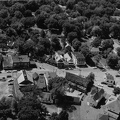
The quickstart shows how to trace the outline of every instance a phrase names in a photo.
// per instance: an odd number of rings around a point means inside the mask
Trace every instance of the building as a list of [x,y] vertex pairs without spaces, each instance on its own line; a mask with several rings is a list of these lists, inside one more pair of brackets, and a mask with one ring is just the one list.
[[46,80],[45,75],[44,73],[37,74],[36,71],[33,75],[34,84],[38,86],[38,88],[42,89],[43,90],[47,90]]
[[7,55],[3,57],[3,68],[4,70],[8,70],[13,68],[13,63],[11,55]]
[[17,79],[17,80],[19,87],[23,87],[29,84],[33,84],[33,79],[31,73],[27,71],[23,70],[22,70],[18,73],[20,74],[18,78]]
[[120,112],[120,96],[116,97],[112,97],[114,99],[111,99],[111,97],[107,100],[105,107],[108,113],[109,117],[110,120],[117,120],[119,116]]
[[72,56],[72,52],[68,52],[64,54],[64,59],[66,63],[66,67],[69,67],[74,68],[75,67],[74,62]]
[[107,114],[99,114],[96,120],[109,120],[109,118]]
[[89,104],[94,107],[97,107],[99,103],[104,96],[105,94],[104,89],[96,87],[93,87],[91,91],[90,96]]
[[69,81],[69,85],[76,90],[80,91],[81,92],[86,93],[90,90],[93,85],[93,81],[89,80],[91,79],[84,78],[80,76],[67,72],[66,71],[66,75],[65,78]]
[[45,91],[48,91],[48,84],[49,80],[57,76],[55,72],[41,71],[38,71],[34,72],[32,76],[35,84],[41,89]]
[[92,47],[90,51],[91,51],[92,54],[97,55],[100,53],[99,48]]
[[73,61],[75,65],[75,66],[80,67],[81,66],[85,66],[86,65],[86,61],[84,55],[82,53],[78,52],[73,52],[72,55]]
[[28,56],[27,55],[23,55],[17,56],[19,55],[13,55],[12,58],[13,64],[13,68],[16,69],[25,68],[29,68],[30,64],[30,60]]
[[41,102],[47,104],[53,104],[53,101],[51,93],[47,92],[42,92],[42,95]]
[[113,86],[115,85],[115,81],[113,76],[109,73],[105,73],[104,80],[104,81],[107,85],[112,87]]
[[64,64],[63,60],[64,58],[63,57],[64,53],[59,51],[57,52],[55,52],[55,60],[58,68],[64,68]]

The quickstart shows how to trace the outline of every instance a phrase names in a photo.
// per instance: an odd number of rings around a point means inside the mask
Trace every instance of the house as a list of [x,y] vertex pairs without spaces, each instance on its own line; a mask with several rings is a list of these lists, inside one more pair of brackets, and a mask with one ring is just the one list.
[[90,51],[91,51],[92,54],[97,55],[100,53],[99,48],[92,47]]
[[109,116],[106,114],[99,114],[96,120],[109,120]]
[[113,98],[115,99],[111,99],[111,97],[110,97],[105,106],[106,109],[108,113],[109,117],[110,120],[117,120],[119,116],[120,110],[120,96],[116,97]]
[[17,56],[19,55],[13,55],[12,58],[13,64],[13,68],[17,68],[15,69],[20,68],[29,68],[30,64],[30,60],[28,56],[27,55],[23,55]]
[[20,90],[20,85],[19,87],[18,80],[16,78],[13,83],[13,95],[16,100],[20,100],[23,96],[23,94]]
[[90,105],[94,107],[97,107],[99,103],[104,96],[105,92],[104,93],[104,89],[96,87],[93,87],[91,91],[89,102]]
[[66,52],[68,53],[64,54],[64,59],[67,64],[66,63],[67,67],[69,67],[74,68],[75,66],[73,61],[72,54],[71,52]]
[[91,88],[93,84],[93,83],[90,79],[84,78],[80,76],[67,72],[66,73],[66,77],[65,75],[66,80],[68,80],[70,86],[75,89],[81,91],[79,92],[87,93]]
[[3,68],[4,70],[8,70],[13,68],[13,63],[11,55],[7,55],[3,57]]
[[33,84],[33,79],[31,73],[27,71],[23,70],[22,70],[18,73],[20,73],[19,78],[18,76],[17,81],[19,85],[19,87],[23,87],[29,84]]
[[86,65],[86,61],[84,55],[82,53],[78,52],[73,52],[72,55],[73,61],[76,67],[77,66],[78,67]]
[[105,73],[104,80],[104,81],[107,85],[112,87],[113,86],[115,85],[115,81],[113,76],[109,73]]
[[33,75],[34,84],[38,86],[38,88],[43,89],[41,90],[46,90],[47,88],[45,74],[43,73],[37,74],[36,71]]
[[55,52],[55,60],[58,68],[64,68],[64,64],[63,60],[64,58],[63,57],[64,53],[59,51],[57,52]]
[[41,102],[47,104],[53,104],[53,101],[51,93],[47,92],[42,92],[42,95]]

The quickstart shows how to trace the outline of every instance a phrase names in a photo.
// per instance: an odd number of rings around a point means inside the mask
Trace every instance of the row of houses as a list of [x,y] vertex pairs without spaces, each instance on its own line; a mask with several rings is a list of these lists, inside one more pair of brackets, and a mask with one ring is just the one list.
[[67,52],[67,53],[60,51],[56,52],[55,53],[55,61],[57,65],[58,68],[64,68],[65,66],[68,67],[66,66],[71,67],[76,67],[85,66],[86,65],[86,61],[84,55],[82,53],[78,52]]
[[27,69],[31,67],[36,67],[36,65],[34,61],[30,61],[30,58],[26,55],[10,55],[2,56],[2,53],[0,56],[0,63],[1,69],[7,70],[12,69]]

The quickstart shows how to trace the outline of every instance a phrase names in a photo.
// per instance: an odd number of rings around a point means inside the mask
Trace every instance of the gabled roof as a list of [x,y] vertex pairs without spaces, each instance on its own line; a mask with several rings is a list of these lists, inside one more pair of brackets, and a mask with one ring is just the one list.
[[73,54],[74,54],[76,58],[81,58],[85,59],[84,55],[80,52],[73,52]]
[[99,119],[97,120],[108,120],[108,115],[103,114],[99,114]]
[[29,72],[24,71],[20,71],[21,73],[19,77],[17,78],[18,84],[24,84],[33,83],[33,79],[31,75],[32,74],[27,73]]
[[104,89],[101,89],[97,88],[99,89],[97,93],[95,94],[93,98],[95,101],[100,99],[103,95],[104,93]]
[[40,77],[39,76],[36,72],[33,74],[33,79],[36,80]]
[[89,86],[88,85],[91,81],[90,80],[77,75],[67,72],[66,71],[66,76],[65,77],[67,80],[82,86],[85,87]]

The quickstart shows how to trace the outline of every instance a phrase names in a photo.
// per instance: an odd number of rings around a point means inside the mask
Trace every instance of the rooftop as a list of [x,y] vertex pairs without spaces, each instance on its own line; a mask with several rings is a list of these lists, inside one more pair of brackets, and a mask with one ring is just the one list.
[[27,55],[23,55],[17,56],[19,55],[13,55],[12,57],[13,63],[16,62],[30,62],[29,57]]
[[84,58],[85,59],[84,55],[80,52],[73,52],[73,53],[76,57],[77,58]]
[[65,77],[67,80],[82,86],[85,87],[87,87],[90,82],[90,80],[77,75],[67,72],[66,73],[66,77]]
[[7,55],[9,56],[5,56],[4,55],[3,60],[4,58],[3,67],[12,67],[13,65],[13,63],[11,55]]

